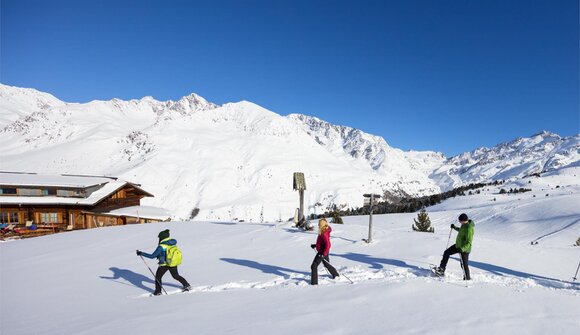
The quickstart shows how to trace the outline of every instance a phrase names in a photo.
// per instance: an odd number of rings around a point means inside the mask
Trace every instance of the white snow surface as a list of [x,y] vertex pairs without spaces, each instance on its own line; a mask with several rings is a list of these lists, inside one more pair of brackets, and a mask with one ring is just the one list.
[[433,151],[404,151],[390,147],[385,139],[349,127],[334,125],[314,117],[294,114],[284,117],[247,101],[216,105],[195,94],[188,95],[177,101],[158,101],[151,97],[131,100],[92,101],[84,104],[63,102],[51,95],[33,89],[19,88],[0,84],[0,171],[9,171],[113,176],[141,184],[143,189],[156,197],[143,199],[142,204],[169,209],[175,220],[188,220],[196,207],[200,209],[197,219],[226,221],[241,220],[257,222],[283,220],[293,216],[298,203],[298,194],[291,188],[293,172],[304,172],[307,186],[305,198],[308,213],[323,213],[331,204],[362,207],[364,193],[370,193],[421,196],[437,193],[468,183],[515,178],[545,171],[549,172],[580,164],[580,135],[564,138],[548,132],[502,144],[493,148],[482,148],[450,158]]
[[[410,230],[417,213],[378,215],[373,216],[373,241],[370,245],[362,241],[368,234],[368,217],[346,217],[343,225],[332,224],[330,260],[343,276],[333,281],[321,266],[319,286],[310,286],[310,264],[315,254],[309,246],[316,241],[316,233],[297,230],[287,223],[214,222],[172,222],[99,228],[0,243],[0,333],[8,335],[29,334],[254,334],[541,334],[578,335],[580,328],[580,284],[572,281],[580,256],[580,247],[573,246],[580,233],[580,168],[567,168],[536,178],[517,179],[505,185],[480,189],[480,193],[450,199],[427,210],[436,233],[421,233]],[[158,231],[168,228],[185,255],[179,271],[193,286],[192,292],[179,293],[179,284],[167,273],[163,279],[168,296],[149,297],[155,283],[142,260],[134,254],[136,249],[150,252],[156,247]],[[463,211],[476,223],[470,266],[473,280],[467,283],[461,280],[461,269],[456,256],[451,258],[444,280],[430,276],[429,265],[438,263],[450,235],[450,226]],[[534,191],[518,194],[498,194],[505,187],[529,187]],[[156,265],[151,259],[146,262],[155,272]],[[452,244],[456,236],[454,231],[451,235]]]

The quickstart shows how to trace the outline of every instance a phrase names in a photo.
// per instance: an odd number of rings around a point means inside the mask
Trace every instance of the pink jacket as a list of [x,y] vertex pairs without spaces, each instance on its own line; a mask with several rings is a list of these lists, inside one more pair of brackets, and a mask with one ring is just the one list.
[[331,227],[328,227],[328,229],[324,231],[323,235],[318,235],[316,245],[316,249],[318,253],[322,253],[324,256],[328,256],[331,245],[330,238]]

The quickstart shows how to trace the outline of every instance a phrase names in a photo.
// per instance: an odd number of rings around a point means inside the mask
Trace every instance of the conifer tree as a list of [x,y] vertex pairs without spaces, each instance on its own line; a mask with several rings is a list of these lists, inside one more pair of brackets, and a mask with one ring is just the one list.
[[427,212],[426,212],[425,208],[422,208],[420,212],[417,215],[417,219],[413,219],[415,223],[411,226],[414,231],[429,232],[433,233],[434,231],[434,227],[431,227],[431,222]]
[[343,224],[343,221],[340,215],[339,211],[336,211],[332,213],[332,218],[331,222],[334,223],[339,224]]

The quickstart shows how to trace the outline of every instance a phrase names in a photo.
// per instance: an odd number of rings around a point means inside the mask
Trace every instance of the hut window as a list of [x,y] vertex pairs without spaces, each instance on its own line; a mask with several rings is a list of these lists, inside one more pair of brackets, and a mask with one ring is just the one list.
[[57,193],[56,189],[42,189],[42,195],[47,196],[52,195],[56,195]]
[[75,189],[73,190],[66,190],[60,189],[56,191],[56,195],[62,197],[84,197],[84,192],[80,190]]
[[16,188],[0,188],[0,194],[11,195],[16,195],[17,193],[17,192]]
[[57,223],[58,221],[58,213],[40,213],[41,221],[43,223]]
[[19,195],[22,196],[38,196],[42,195],[42,193],[40,189],[34,189],[24,188],[20,188],[18,192]]
[[18,214],[18,212],[0,212],[0,223],[19,223]]

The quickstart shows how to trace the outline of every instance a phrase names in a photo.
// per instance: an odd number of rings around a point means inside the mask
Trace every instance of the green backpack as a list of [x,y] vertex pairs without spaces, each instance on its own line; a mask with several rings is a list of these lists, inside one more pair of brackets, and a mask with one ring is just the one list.
[[181,264],[182,260],[182,253],[179,248],[175,245],[171,246],[167,246],[166,249],[166,259],[165,264],[170,267],[175,267]]

